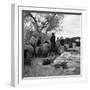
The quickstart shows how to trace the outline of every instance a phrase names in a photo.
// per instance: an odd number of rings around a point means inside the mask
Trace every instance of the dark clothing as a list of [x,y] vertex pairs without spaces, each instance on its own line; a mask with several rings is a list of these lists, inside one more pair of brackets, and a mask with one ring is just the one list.
[[55,36],[52,36],[50,40],[52,42],[50,43],[55,43]]
[[31,65],[31,61],[29,56],[30,54],[29,50],[24,50],[24,65],[29,65],[30,66]]
[[51,51],[53,51],[54,53],[55,49],[55,36],[53,35],[50,40],[51,42]]
[[61,39],[60,42],[61,45],[64,46],[64,39]]
[[40,46],[41,42],[40,38],[37,43],[37,46]]

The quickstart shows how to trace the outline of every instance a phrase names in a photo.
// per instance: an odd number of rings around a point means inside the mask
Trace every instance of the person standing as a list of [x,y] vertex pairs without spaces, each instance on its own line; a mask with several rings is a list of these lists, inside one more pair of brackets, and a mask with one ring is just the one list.
[[52,35],[50,39],[51,45],[51,52],[55,52],[55,43],[56,45],[55,40],[55,36],[53,32]]
[[64,40],[62,36],[60,39],[60,42],[61,46],[64,46]]
[[40,46],[41,44],[41,38],[40,36],[37,42],[37,46]]
[[64,40],[62,36],[60,39],[60,44],[61,48],[60,53],[63,53],[64,51]]
[[41,41],[41,37],[39,37],[37,43],[37,45],[36,50],[37,48],[36,52],[39,52],[37,54],[40,58],[41,54],[41,51],[42,53],[41,48],[41,43],[42,45]]

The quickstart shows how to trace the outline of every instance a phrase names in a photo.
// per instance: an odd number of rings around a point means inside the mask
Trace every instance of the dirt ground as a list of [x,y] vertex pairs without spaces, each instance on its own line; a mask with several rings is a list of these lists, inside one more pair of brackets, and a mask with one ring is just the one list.
[[[50,76],[57,76],[72,75],[79,75],[80,73],[80,54],[67,52],[64,52],[63,54],[56,57],[56,59],[54,56],[43,58],[37,57],[39,58],[33,58],[32,61],[31,66],[27,65],[25,66],[24,71],[24,77],[35,77]],[[42,64],[45,59],[47,59],[47,58],[51,59],[49,58],[55,58],[53,61],[52,63],[45,65]]]

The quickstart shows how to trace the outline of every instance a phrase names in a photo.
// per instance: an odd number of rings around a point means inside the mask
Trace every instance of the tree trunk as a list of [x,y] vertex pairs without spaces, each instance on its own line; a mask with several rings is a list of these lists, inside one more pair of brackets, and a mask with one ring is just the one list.
[[40,30],[39,32],[37,21],[35,17],[33,17],[33,16],[30,12],[29,15],[34,21],[35,22],[34,25],[37,31],[40,33]]

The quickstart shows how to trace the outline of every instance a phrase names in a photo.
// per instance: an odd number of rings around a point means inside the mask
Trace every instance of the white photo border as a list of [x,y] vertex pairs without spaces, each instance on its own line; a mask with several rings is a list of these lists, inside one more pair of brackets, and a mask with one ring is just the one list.
[[[63,7],[59,8],[55,8],[43,7],[36,7],[27,5],[19,4],[12,4],[11,10],[12,12],[11,11],[12,16],[11,19],[12,19],[11,23],[12,27],[11,25],[12,32],[11,34],[12,41],[11,39],[12,47],[12,53],[11,57],[12,61],[10,62],[12,62],[11,69],[11,82],[12,86],[25,86],[38,85],[42,85],[47,84],[47,83],[48,80],[48,85],[49,84],[52,82],[53,85],[56,81],[58,81],[60,85],[61,83],[78,82],[83,82],[87,81],[87,61],[86,61],[84,56],[83,56],[84,54],[83,39],[85,39],[86,23],[86,9],[84,8],[67,8],[69,7],[61,8]],[[22,10],[42,11],[59,12],[76,13],[81,13],[81,21],[82,25],[81,30],[82,28],[81,39],[81,61],[82,59],[81,64],[82,64],[81,67],[81,74],[79,75],[73,75],[61,76],[57,76],[41,77],[34,77],[24,78],[23,80],[22,76],[22,72],[23,74],[22,69]],[[44,82],[46,79],[47,81],[45,82]],[[54,79],[54,83],[53,81]],[[38,82],[39,80],[39,84]]]

